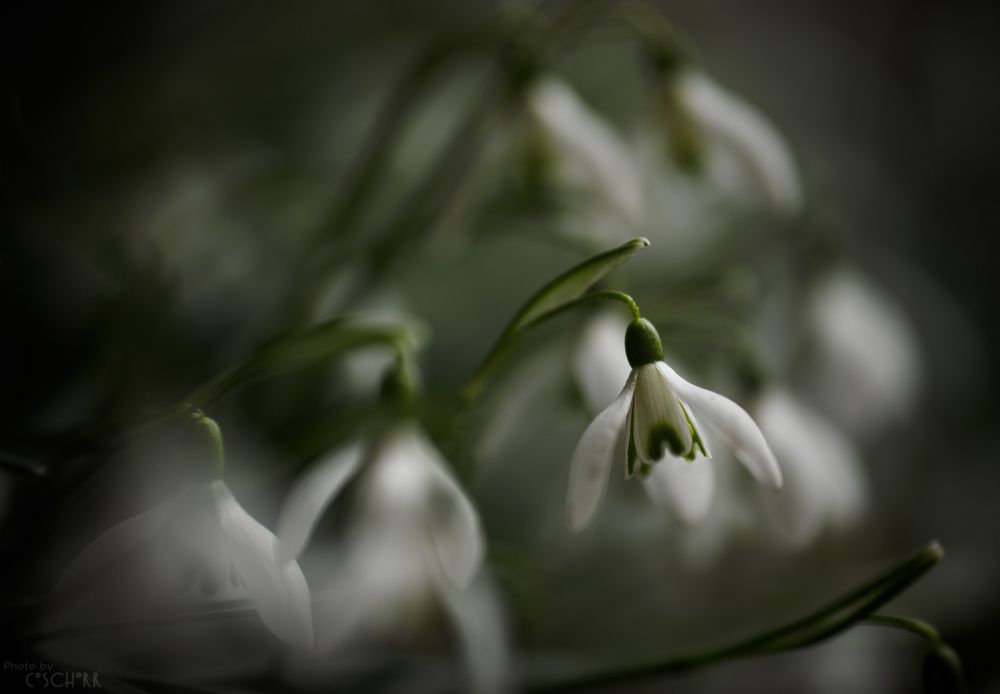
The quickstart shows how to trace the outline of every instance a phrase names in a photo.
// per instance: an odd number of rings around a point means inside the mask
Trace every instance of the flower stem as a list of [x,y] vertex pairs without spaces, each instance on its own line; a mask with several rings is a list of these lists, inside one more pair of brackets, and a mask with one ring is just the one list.
[[584,689],[652,678],[707,666],[726,660],[749,656],[770,654],[807,647],[836,634],[870,617],[875,610],[902,592],[937,564],[943,555],[940,545],[933,541],[902,562],[851,590],[822,608],[782,626],[727,646],[699,653],[644,665],[627,667],[528,687],[531,692],[579,691]]
[[949,691],[966,693],[968,688],[961,659],[955,650],[945,642],[936,628],[923,620],[892,615],[876,614],[866,618],[863,623],[869,625],[895,628],[915,634],[924,639],[928,647],[924,662],[925,691]]
[[221,430],[217,423],[212,419],[208,417],[200,410],[195,409],[191,415],[192,421],[200,427],[205,432],[212,444],[214,449],[217,476],[218,480],[223,478],[225,466],[225,459],[223,441]]
[[547,320],[579,306],[590,304],[600,301],[617,301],[625,304],[635,319],[641,318],[641,314],[638,305],[630,295],[616,290],[602,290],[589,293],[562,304],[551,310],[537,316],[520,326],[517,331],[506,330],[491,349],[483,363],[468,380],[462,390],[463,398],[466,404],[475,400],[481,393],[495,369],[502,363],[514,339],[523,331],[531,328]]

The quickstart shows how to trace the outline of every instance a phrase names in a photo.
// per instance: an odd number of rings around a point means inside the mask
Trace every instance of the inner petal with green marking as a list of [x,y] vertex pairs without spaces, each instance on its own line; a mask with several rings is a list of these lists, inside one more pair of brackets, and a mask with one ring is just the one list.
[[638,455],[642,461],[652,463],[663,458],[668,449],[672,455],[683,456],[691,450],[693,443],[692,428],[678,398],[667,381],[651,363],[636,368],[637,378],[632,410],[633,416],[632,433]]

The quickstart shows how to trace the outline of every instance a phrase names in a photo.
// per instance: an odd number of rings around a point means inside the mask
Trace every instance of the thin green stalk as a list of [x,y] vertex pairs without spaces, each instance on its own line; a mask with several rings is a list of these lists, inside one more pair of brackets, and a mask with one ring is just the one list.
[[534,318],[520,326],[517,331],[505,330],[490,350],[480,366],[462,388],[463,398],[467,405],[480,394],[494,371],[502,364],[514,340],[520,333],[537,325],[544,321],[577,307],[602,301],[616,301],[626,304],[635,319],[641,316],[638,306],[632,297],[622,292],[614,290],[602,290],[589,293],[559,306]]
[[944,642],[936,628],[932,625],[922,620],[891,615],[875,614],[865,619],[863,623],[871,625],[891,627],[910,632],[924,638],[931,646]]
[[[867,618],[881,606],[901,593],[932,568],[943,556],[940,544],[932,542],[898,565],[851,590],[822,608],[782,626],[727,646],[699,653],[639,666],[627,667],[529,687],[527,691],[538,692],[574,691],[652,678],[689,670],[736,658],[769,654],[806,647],[834,635]],[[840,614],[867,596],[872,596],[845,614]]]
[[217,423],[212,419],[208,417],[200,410],[196,410],[191,414],[192,421],[196,424],[203,430],[213,447],[216,471],[218,480],[224,477],[225,464],[224,446],[221,430]]
[[0,467],[16,473],[30,475],[38,477],[44,477],[48,475],[49,471],[47,466],[43,464],[19,455],[7,452],[0,452]]

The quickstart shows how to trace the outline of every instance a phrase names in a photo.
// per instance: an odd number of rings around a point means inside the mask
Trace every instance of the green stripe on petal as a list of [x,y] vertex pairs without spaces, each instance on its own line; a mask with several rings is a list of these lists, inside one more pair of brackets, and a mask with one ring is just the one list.
[[636,368],[637,378],[633,408],[633,433],[638,442],[638,455],[644,462],[655,462],[663,458],[667,449],[675,456],[681,456],[691,448],[692,438],[689,423],[677,397],[670,385],[652,363]]
[[638,462],[638,456],[635,444],[633,413],[634,406],[630,406],[629,412],[626,425],[626,454],[625,479],[631,479],[636,473],[636,469]]

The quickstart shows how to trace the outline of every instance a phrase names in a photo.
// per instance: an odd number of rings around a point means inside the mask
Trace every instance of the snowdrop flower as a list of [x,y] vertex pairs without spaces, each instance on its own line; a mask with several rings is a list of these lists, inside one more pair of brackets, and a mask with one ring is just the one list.
[[687,382],[663,361],[662,343],[654,327],[646,319],[638,318],[630,323],[625,334],[625,352],[631,371],[621,392],[593,421],[584,432],[571,458],[567,505],[568,524],[572,531],[580,531],[593,519],[603,497],[619,434],[624,430],[626,455],[625,472],[627,479],[637,473],[646,480],[647,490],[656,502],[676,504],[680,517],[695,521],[705,514],[712,491],[710,455],[699,429],[698,419],[704,420],[706,428],[732,449],[736,457],[761,484],[776,490],[782,486],[781,471],[760,430],[744,410],[727,398]]
[[784,389],[772,386],[760,397],[755,410],[757,420],[782,463],[786,491],[766,507],[777,535],[792,548],[801,548],[813,542],[825,528],[842,531],[859,520],[867,505],[868,489],[859,454],[853,445],[833,426]]
[[506,641],[497,618],[470,627],[471,614],[497,615],[498,610],[487,605],[493,593],[483,586],[481,572],[485,542],[478,515],[438,451],[413,424],[397,425],[389,435],[371,447],[356,442],[338,450],[305,474],[290,492],[279,519],[280,561],[291,561],[303,551],[321,515],[349,483],[356,479],[359,497],[344,556],[333,579],[333,589],[325,605],[331,619],[323,621],[327,632],[321,636],[325,649],[334,647],[362,629],[399,621],[405,609],[430,597],[436,598],[456,624],[476,692],[496,691],[502,688],[499,679],[505,669],[496,664],[504,659]]
[[568,184],[602,196],[630,222],[637,223],[642,211],[642,185],[630,151],[612,127],[588,107],[568,85],[552,77],[538,81],[530,90],[527,100],[529,114],[557,148],[557,174]]
[[56,596],[78,592],[84,583],[92,581],[130,551],[145,546],[175,544],[178,555],[173,558],[181,565],[193,564],[201,568],[194,582],[206,593],[214,593],[228,585],[231,589],[229,598],[245,590],[265,625],[277,636],[288,644],[301,648],[312,648],[313,630],[310,591],[297,561],[278,563],[279,548],[275,535],[249,515],[233,496],[225,482],[219,479],[207,484],[190,484],[164,503],[146,512],[123,521],[103,533],[78,555],[53,591]]
[[815,338],[816,350],[810,373],[814,379],[814,388],[818,396],[851,430],[861,434],[870,434],[906,415],[920,390],[922,358],[914,331],[904,313],[872,283],[855,271],[838,270],[823,280],[808,305],[808,327]]
[[[621,336],[628,330],[628,322],[617,312],[605,311],[599,313],[585,326],[579,346],[574,355],[574,369],[587,407],[594,412],[601,412],[617,397],[622,382],[627,381],[632,371]],[[687,460],[672,459],[664,461],[639,475],[645,490],[655,504],[674,513],[681,522],[689,525],[702,522],[708,514],[716,486],[714,469],[705,455],[696,455]],[[633,473],[626,468],[626,478]],[[703,439],[702,445],[707,452],[707,444]]]
[[755,181],[766,199],[777,209],[792,213],[801,208],[803,195],[796,163],[782,137],[759,111],[721,87],[702,72],[692,69],[683,69],[671,82],[676,97],[704,138],[707,174],[723,182],[729,181],[732,188],[742,188],[745,180]]

